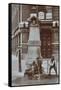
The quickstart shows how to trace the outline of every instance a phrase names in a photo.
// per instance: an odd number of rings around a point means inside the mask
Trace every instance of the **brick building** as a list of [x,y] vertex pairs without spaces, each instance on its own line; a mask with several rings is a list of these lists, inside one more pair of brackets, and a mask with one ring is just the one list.
[[40,30],[40,38],[41,42],[40,47],[41,55],[43,58],[43,59],[47,58],[51,58],[52,55],[57,56],[57,57],[55,57],[58,61],[58,56],[59,50],[58,51],[59,47],[59,6],[55,6],[41,5],[20,5],[12,4],[12,53],[15,54],[16,54],[16,53],[18,49],[19,48],[20,48],[21,56],[22,59],[24,59],[26,54],[28,53],[28,46],[29,34],[30,30],[29,29],[30,17],[36,16],[34,17],[38,18],[38,22]]
[[[55,43],[57,46],[59,44],[58,40],[59,36],[58,38],[59,28],[59,23],[58,25],[59,19],[59,7],[57,6],[44,6],[30,5],[32,6],[26,5],[21,5],[23,6],[19,5],[14,5],[16,4],[12,5],[12,32],[15,33],[13,32],[17,31],[17,27],[19,26],[19,21],[20,23],[22,19],[23,22],[27,22],[27,20],[30,16],[32,12],[34,15],[35,11],[38,15],[38,12],[44,12],[44,17],[41,18],[44,19],[39,21],[43,24],[41,26],[40,24],[40,29],[42,27],[43,28],[45,24],[48,28],[49,26],[45,23],[50,23],[51,27],[52,37],[51,36],[52,40],[52,43]],[[25,30],[25,28],[22,28],[24,29],[23,32],[23,39],[22,43],[27,43],[28,39],[29,30],[27,27],[26,29],[28,29],[28,30]],[[15,45],[13,47],[13,51],[16,47],[17,45],[18,47],[17,43],[18,45],[18,39],[16,42],[13,37],[13,44],[15,41],[16,45],[12,44]],[[53,14],[51,15],[53,16],[48,16],[47,14],[48,12]],[[17,39],[17,34],[15,38]],[[26,52],[24,49],[24,54]],[[34,11],[31,9],[34,8]],[[21,12],[21,8],[22,6],[22,10]],[[21,14],[22,12],[22,16],[21,18]],[[51,20],[50,21],[50,22],[47,21]],[[40,15],[39,17],[41,17]]]

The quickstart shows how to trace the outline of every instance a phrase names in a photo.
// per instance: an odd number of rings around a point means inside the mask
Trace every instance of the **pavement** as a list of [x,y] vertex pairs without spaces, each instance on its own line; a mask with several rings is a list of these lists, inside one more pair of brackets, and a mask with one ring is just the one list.
[[43,85],[50,84],[58,84],[59,82],[59,76],[57,75],[58,76],[54,75],[41,75],[40,79],[36,80],[38,79],[30,79],[26,76],[24,77],[19,77],[12,81],[12,86],[20,86],[33,85],[41,85],[45,84]]
[[[25,67],[26,69],[25,65],[26,61],[25,63],[26,60],[22,60],[21,63],[22,68],[22,72],[19,72],[19,68],[18,65],[19,67],[19,62],[17,57],[14,55],[12,57],[12,86],[20,86],[24,85],[22,86],[27,85],[34,85],[39,84],[37,85],[42,84],[40,85],[45,84],[52,84],[59,83],[59,79],[58,81],[59,77],[58,75],[56,76],[54,71],[53,69],[51,73],[54,75],[49,76],[51,75],[46,75],[47,69],[47,65],[45,61],[43,63],[44,71],[45,71],[44,75],[41,75],[40,79],[36,80],[37,79],[33,79],[33,80],[28,78],[27,76],[25,77],[24,78]],[[55,55],[56,60],[58,61],[57,63],[58,67],[57,65],[57,72],[59,69],[58,68],[61,66],[59,64],[58,57],[59,56]],[[59,74],[59,73],[60,72],[56,73]],[[48,73],[47,72],[47,74],[48,74]]]

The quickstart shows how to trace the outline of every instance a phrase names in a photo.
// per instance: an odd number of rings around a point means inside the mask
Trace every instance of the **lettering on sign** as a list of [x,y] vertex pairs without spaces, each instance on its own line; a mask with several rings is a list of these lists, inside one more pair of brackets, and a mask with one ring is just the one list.
[[44,19],[44,12],[40,12],[38,13],[38,17],[41,21],[41,19]]
[[52,19],[52,13],[48,12],[50,13],[46,13],[46,19]]
[[33,45],[38,46],[36,45],[41,45],[41,42],[39,41],[28,41],[28,45]]
[[33,17],[37,17],[37,14],[35,13],[31,13],[30,15],[31,19]]

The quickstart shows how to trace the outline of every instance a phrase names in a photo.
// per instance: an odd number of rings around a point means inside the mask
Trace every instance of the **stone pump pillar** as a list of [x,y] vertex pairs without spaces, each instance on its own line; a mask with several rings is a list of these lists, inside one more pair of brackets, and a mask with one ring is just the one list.
[[33,61],[36,61],[37,57],[40,57],[41,56],[40,47],[41,43],[40,38],[40,30],[37,19],[36,17],[32,17],[31,20],[29,27],[29,31],[30,29],[29,34],[28,47],[28,52],[27,65],[29,65],[33,63]]

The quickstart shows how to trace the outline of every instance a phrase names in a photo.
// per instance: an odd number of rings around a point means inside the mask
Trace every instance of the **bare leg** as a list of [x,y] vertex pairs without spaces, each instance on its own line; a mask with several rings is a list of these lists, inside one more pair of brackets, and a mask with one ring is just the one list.
[[49,69],[49,76],[51,73],[51,66]]
[[57,76],[57,67],[55,65],[54,69],[56,73]]
[[54,66],[50,66],[49,71],[49,76],[51,74],[51,70],[53,67]]

